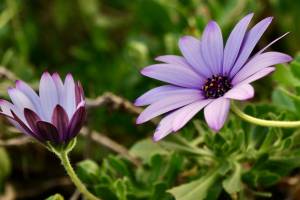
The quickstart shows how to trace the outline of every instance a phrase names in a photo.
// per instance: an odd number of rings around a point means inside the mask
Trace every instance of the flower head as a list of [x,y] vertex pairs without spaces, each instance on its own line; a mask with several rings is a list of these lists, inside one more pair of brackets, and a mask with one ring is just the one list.
[[67,75],[63,84],[59,75],[55,72],[52,76],[48,72],[44,72],[41,78],[39,88],[39,95],[29,86],[25,82],[18,80],[15,88],[9,88],[8,91],[12,103],[2,99],[0,100],[1,114],[8,118],[11,123],[22,132],[33,137],[42,143],[46,144],[48,142],[55,144],[66,144],[79,133],[85,118],[85,103],[83,90],[79,82],[75,82],[71,74]]
[[189,120],[201,110],[204,109],[204,117],[209,127],[215,131],[219,131],[223,127],[229,111],[230,105],[230,100],[246,100],[254,97],[254,90],[250,83],[267,75],[275,70],[274,65],[291,61],[293,59],[288,55],[275,51],[264,52],[269,46],[281,38],[276,39],[267,46],[251,57],[250,56],[254,48],[265,31],[272,21],[271,17],[265,18],[248,31],[248,26],[254,14],[249,14],[239,21],[230,34],[224,48],[221,29],[215,21],[209,22],[204,31],[200,39],[189,36],[182,37],[179,41],[179,47],[183,56],[167,55],[157,57],[156,60],[163,63],[148,66],[140,72],[145,76],[159,80],[169,84],[152,89],[137,99],[134,105],[141,106],[149,105],[140,115],[137,120],[138,124],[143,123],[157,116],[168,113],[160,122],[154,136],[155,141],[159,140],[172,132],[175,132],[182,128]]

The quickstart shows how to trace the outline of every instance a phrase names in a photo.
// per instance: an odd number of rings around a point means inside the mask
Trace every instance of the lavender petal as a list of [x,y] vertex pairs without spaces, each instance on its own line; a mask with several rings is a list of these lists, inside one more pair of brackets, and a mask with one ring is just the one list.
[[272,20],[272,17],[269,17],[262,20],[258,23],[247,33],[245,37],[245,41],[243,43],[238,57],[235,64],[232,68],[230,72],[230,77],[233,77],[240,69],[245,63],[248,59],[251,53],[263,34],[266,30],[270,24]]
[[66,77],[64,84],[64,100],[63,107],[67,113],[69,118],[70,119],[73,115],[76,110],[76,105],[75,88],[75,83],[73,78],[71,74],[68,74]]
[[240,84],[235,86],[224,95],[225,98],[239,100],[246,100],[252,98],[253,98],[254,94],[254,89],[251,85],[247,84]]
[[52,78],[56,87],[58,98],[58,104],[63,105],[64,93],[64,88],[63,83],[58,73],[53,73]]
[[236,74],[232,80],[232,84],[237,84],[250,76],[263,69],[264,68],[274,65],[291,61],[292,59],[289,55],[277,52],[265,52],[267,53],[260,54],[253,57],[240,71]]
[[203,98],[200,91],[196,91],[188,94],[182,94],[175,96],[165,98],[152,104],[145,109],[139,116],[136,123],[139,124],[143,123],[150,120],[151,119],[165,113],[184,106],[191,103],[195,102],[195,101],[203,99]]
[[36,92],[27,84],[24,82],[20,80],[17,80],[16,83],[16,88],[29,98],[29,99],[32,103],[34,107],[36,112],[41,116],[44,116],[41,104],[40,99]]
[[179,39],[179,47],[183,55],[186,60],[196,72],[202,76],[207,78],[212,76],[212,72],[210,70],[207,66],[202,57],[201,52],[201,45],[200,40],[190,36],[185,36]]
[[185,94],[190,92],[197,91],[196,89],[191,89],[179,87],[171,85],[166,85],[158,87],[157,87],[148,91],[137,99],[136,98],[135,105],[138,106],[143,106],[148,105],[167,97],[172,96],[176,96],[180,94]]
[[274,67],[267,67],[263,69],[250,76],[244,80],[239,83],[240,84],[245,84],[253,82],[273,72],[273,70],[274,72],[276,68]]
[[238,22],[230,34],[225,46],[224,52],[223,69],[223,74],[226,75],[228,74],[231,68],[235,62],[238,55],[248,26],[253,16],[253,13],[251,13],[246,16]]
[[210,99],[204,99],[206,100],[201,100],[193,103],[182,108],[181,108],[177,111],[176,112],[176,116],[174,117],[172,125],[173,125],[173,131],[177,131],[180,129],[187,123],[201,110],[207,105],[214,100]]
[[48,72],[44,72],[42,76],[40,82],[39,89],[39,93],[42,107],[45,114],[45,120],[49,122],[51,121],[51,118],[54,107],[58,104],[59,100],[58,98],[58,94],[55,83],[52,78],[50,74]]
[[177,111],[174,111],[163,118],[160,122],[153,136],[153,141],[157,142],[158,141],[162,139],[172,132],[173,132],[172,125],[173,121]]
[[197,74],[193,71],[176,65],[166,64],[156,64],[147,67],[142,70],[141,73],[145,76],[149,77],[165,82],[179,86],[183,87],[192,88],[200,88],[202,82],[203,84],[204,80],[203,78],[202,78]]
[[222,97],[216,99],[209,104],[204,108],[204,116],[207,123],[210,128],[217,132],[222,128],[225,122],[226,121],[230,106],[230,100]]
[[204,30],[201,41],[202,42],[201,47],[201,53],[205,62],[211,70],[214,74],[218,74],[222,73],[223,52],[223,41],[222,34],[221,30],[219,26],[215,21],[210,21]]

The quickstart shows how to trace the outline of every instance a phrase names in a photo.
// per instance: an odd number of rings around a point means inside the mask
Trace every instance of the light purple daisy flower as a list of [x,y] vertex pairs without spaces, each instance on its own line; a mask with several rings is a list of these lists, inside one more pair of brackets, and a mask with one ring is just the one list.
[[275,40],[263,49],[251,57],[250,56],[254,48],[265,31],[272,21],[271,17],[265,18],[248,31],[247,29],[249,24],[254,14],[249,14],[239,21],[230,34],[224,49],[221,29],[215,21],[209,22],[204,31],[200,40],[191,36],[184,36],[179,41],[179,47],[183,56],[167,55],[157,57],[156,60],[164,63],[151,65],[143,69],[141,73],[145,76],[159,80],[169,84],[152,89],[137,99],[135,103],[136,106],[142,106],[149,105],[140,115],[137,120],[138,125],[145,122],[164,113],[168,113],[160,122],[154,136],[154,140],[157,141],[163,138],[172,132],[175,132],[182,128],[191,118],[204,108],[204,116],[207,123],[210,128],[217,132],[223,127],[229,111],[231,99],[236,100],[246,100],[254,97],[254,90],[250,83],[267,75],[275,70],[274,65],[291,61],[292,59],[289,55],[274,51],[264,52],[267,48],[282,37]]
[[48,72],[44,72],[41,78],[39,88],[39,95],[28,85],[24,82],[20,80],[16,80],[16,88],[8,88],[8,93],[12,102],[12,103],[2,99],[0,99],[1,114],[8,118],[11,123],[22,132],[33,137],[45,145],[48,141],[54,144],[66,144],[78,134],[83,124],[86,114],[83,90],[79,82],[75,82],[71,74],[67,75],[63,84],[59,75],[55,72],[52,76]]

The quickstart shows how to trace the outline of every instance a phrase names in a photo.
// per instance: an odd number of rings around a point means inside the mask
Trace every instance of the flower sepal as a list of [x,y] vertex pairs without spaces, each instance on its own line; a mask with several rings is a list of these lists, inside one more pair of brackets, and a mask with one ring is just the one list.
[[72,151],[75,146],[77,141],[76,137],[69,142],[70,143],[64,144],[54,144],[56,143],[47,142],[46,147],[48,150],[54,153],[55,153],[59,158],[62,153],[63,152],[67,154]]

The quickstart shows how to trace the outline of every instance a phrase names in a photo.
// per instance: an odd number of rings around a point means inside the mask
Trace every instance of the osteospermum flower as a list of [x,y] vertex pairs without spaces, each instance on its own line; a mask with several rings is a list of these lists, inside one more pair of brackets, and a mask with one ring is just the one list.
[[48,142],[55,144],[66,144],[79,133],[85,118],[85,103],[83,90],[79,82],[75,83],[71,74],[67,75],[63,84],[61,79],[57,73],[55,73],[51,76],[47,71],[41,77],[39,88],[39,95],[29,86],[24,82],[20,80],[16,80],[16,88],[8,88],[8,93],[12,102],[12,103],[2,99],[0,100],[1,114],[8,118],[11,123],[22,132],[33,137],[42,143],[46,144]]
[[278,52],[264,52],[266,48],[282,37],[273,41],[266,47],[251,57],[250,56],[254,48],[272,20],[272,17],[265,18],[248,31],[247,28],[254,14],[249,14],[239,21],[230,34],[224,49],[222,35],[219,25],[214,21],[209,22],[204,31],[200,39],[189,36],[182,37],[179,41],[179,47],[183,56],[167,55],[157,57],[156,60],[164,63],[148,66],[140,72],[145,76],[159,80],[168,83],[168,85],[160,86],[149,91],[136,100],[135,105],[140,106],[150,105],[140,114],[137,120],[138,124],[146,122],[151,119],[162,114],[168,113],[160,122],[157,129],[154,134],[154,141],[159,140],[172,132],[175,132],[182,128],[191,118],[204,108],[204,117],[209,127],[215,131],[219,131],[224,124],[228,114],[230,106],[230,100],[246,100],[254,97],[254,90],[250,83],[267,75],[275,70],[274,65],[291,61],[291,56]]

